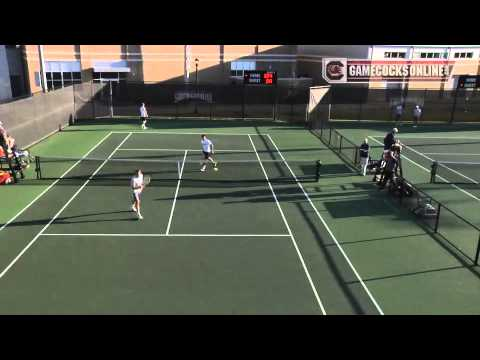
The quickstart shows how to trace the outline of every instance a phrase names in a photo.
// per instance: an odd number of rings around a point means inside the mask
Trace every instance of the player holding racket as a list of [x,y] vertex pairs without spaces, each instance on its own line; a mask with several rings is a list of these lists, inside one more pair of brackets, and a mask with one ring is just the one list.
[[218,170],[217,163],[213,158],[214,148],[214,146],[211,140],[206,137],[206,135],[201,135],[201,144],[202,150],[204,157],[200,171],[205,172],[206,170],[207,165],[207,161],[211,162],[213,165],[214,170],[216,171]]
[[141,215],[140,208],[140,202],[141,204],[140,196],[144,189],[146,185],[150,183],[150,176],[144,176],[141,170],[136,169],[134,175],[131,179],[131,186],[133,193],[133,198],[132,211],[136,212],[139,220],[143,220],[143,216]]

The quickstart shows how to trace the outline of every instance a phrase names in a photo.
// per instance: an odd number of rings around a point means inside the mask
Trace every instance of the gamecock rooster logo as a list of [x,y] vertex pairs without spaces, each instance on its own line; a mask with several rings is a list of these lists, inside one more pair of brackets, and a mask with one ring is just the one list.
[[327,77],[331,80],[341,80],[344,76],[344,65],[342,62],[338,61],[330,61],[326,66],[326,73]]

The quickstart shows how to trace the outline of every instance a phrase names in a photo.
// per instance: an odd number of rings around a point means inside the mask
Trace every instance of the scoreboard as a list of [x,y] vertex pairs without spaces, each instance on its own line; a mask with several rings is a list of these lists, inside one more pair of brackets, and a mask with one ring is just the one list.
[[461,75],[463,76],[459,76],[457,87],[457,88],[461,89],[465,89],[480,88],[480,76]]
[[244,84],[249,85],[275,85],[277,82],[277,72],[268,71],[246,70],[244,73]]

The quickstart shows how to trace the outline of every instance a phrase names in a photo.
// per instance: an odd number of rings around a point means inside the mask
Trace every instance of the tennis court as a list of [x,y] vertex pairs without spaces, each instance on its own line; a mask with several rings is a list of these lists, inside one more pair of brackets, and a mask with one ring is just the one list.
[[[364,178],[360,177],[304,127],[265,121],[205,121],[193,120],[159,121],[146,131],[139,131],[135,120],[100,125],[93,122],[73,126],[37,145],[32,152],[40,158],[41,179],[37,179],[34,165],[28,170],[27,179],[17,185],[21,192],[4,192],[4,199],[16,202],[9,213],[2,209],[0,252],[0,314],[370,314],[479,313],[480,284],[475,267],[470,267],[439,243],[408,214],[395,207]],[[132,171],[140,166],[153,180],[142,195],[143,222],[130,210],[131,198],[128,180]],[[199,173],[200,159],[199,139],[203,132],[215,143],[219,172]],[[322,161],[322,175],[315,179],[317,159]]]
[[[416,179],[422,189],[430,192],[440,201],[459,212],[475,224],[480,225],[473,211],[480,203],[480,187],[478,186],[480,179],[480,134],[458,135],[454,133],[442,135],[431,133],[419,135],[404,135],[398,136],[404,145],[403,157],[406,161],[407,175]],[[377,145],[382,141],[382,137],[371,137]],[[432,166],[438,162],[435,172],[432,178]]]

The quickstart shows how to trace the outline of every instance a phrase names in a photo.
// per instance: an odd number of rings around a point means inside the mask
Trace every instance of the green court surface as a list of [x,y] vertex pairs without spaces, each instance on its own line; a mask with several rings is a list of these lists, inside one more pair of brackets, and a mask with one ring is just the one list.
[[[315,136],[302,126],[263,121],[151,120],[149,130],[141,131],[134,119],[88,121],[72,126],[31,148],[33,155],[49,157],[70,157],[79,159],[41,165],[46,179],[37,180],[32,166],[27,172],[27,179],[14,186],[0,187],[3,205],[0,212],[0,303],[0,314],[369,314],[480,314],[480,282],[478,270],[448,244],[435,237],[387,195],[347,166]],[[131,199],[128,176],[137,166],[152,174],[152,182],[142,196],[143,221],[139,221],[130,209]],[[216,146],[219,171],[199,172],[199,135],[206,133]],[[451,199],[452,207],[457,198],[439,184],[427,184],[428,173],[413,164],[407,172],[426,186],[439,185],[430,191]],[[367,136],[373,140],[384,135],[385,129],[345,127],[340,130],[356,142]],[[322,161],[323,174],[318,181],[303,181],[302,175],[313,167],[317,159]],[[479,206],[470,196],[471,210]],[[474,153],[474,143],[465,152]],[[289,176],[289,181],[276,181]]]

